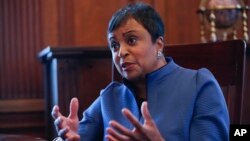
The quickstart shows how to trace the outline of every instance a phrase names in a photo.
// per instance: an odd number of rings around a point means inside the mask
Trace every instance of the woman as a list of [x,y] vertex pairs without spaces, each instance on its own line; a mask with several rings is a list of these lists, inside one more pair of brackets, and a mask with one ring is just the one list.
[[59,111],[59,107],[55,106],[52,111],[52,115],[55,119],[55,123],[59,136],[71,141],[78,140],[94,141],[98,140],[123,141],[135,141],[139,140],[160,141],[194,141],[209,140],[224,141],[229,140],[229,117],[226,104],[221,90],[214,76],[206,69],[193,70],[184,68],[174,63],[173,59],[169,57],[165,58],[162,53],[164,46],[164,25],[159,15],[153,8],[146,4],[139,3],[130,4],[116,12],[112,17],[109,24],[107,36],[110,49],[112,53],[113,61],[118,71],[123,78],[123,83],[116,82],[112,82],[104,89],[100,93],[100,95],[83,114],[83,119],[79,122],[77,115],[78,107],[78,100],[73,98],[70,105],[70,113],[68,117],[63,116]]

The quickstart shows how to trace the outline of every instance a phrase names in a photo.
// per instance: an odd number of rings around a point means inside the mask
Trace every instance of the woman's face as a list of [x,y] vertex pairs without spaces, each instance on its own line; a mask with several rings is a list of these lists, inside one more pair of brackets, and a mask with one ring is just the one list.
[[138,80],[145,79],[145,75],[161,67],[162,66],[159,62],[157,58],[157,52],[162,50],[163,47],[162,38],[157,39],[155,43],[152,42],[151,36],[147,30],[140,24],[136,20],[132,19],[129,19],[117,29],[112,32],[108,34],[108,41],[112,54],[113,61],[117,69],[122,76],[123,77],[129,80],[134,81]]

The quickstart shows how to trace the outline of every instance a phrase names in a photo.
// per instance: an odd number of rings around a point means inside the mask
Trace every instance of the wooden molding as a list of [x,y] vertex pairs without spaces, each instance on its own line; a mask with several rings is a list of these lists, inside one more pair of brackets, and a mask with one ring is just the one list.
[[45,104],[44,99],[15,99],[11,100],[0,100],[0,113],[4,113],[19,112],[39,112],[44,111],[45,107]]

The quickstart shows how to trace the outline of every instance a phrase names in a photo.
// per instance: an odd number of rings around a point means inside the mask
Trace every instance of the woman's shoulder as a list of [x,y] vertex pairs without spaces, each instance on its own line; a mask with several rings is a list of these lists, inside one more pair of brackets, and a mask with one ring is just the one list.
[[196,84],[198,89],[203,89],[205,87],[212,86],[216,86],[214,87],[220,88],[220,86],[217,80],[213,74],[209,69],[205,68],[200,68],[202,69],[198,69],[196,72],[195,78],[196,80]]
[[120,82],[116,81],[113,81],[109,83],[105,88],[101,90],[101,95],[103,95],[105,93],[113,93],[115,91],[119,91],[124,88],[124,84]]
[[124,84],[122,83],[117,81],[113,81],[109,83],[104,89],[105,90],[107,90],[120,87]]
[[180,73],[189,74],[189,75],[201,78],[202,78],[206,79],[205,78],[209,79],[213,78],[211,79],[215,79],[214,76],[211,71],[207,68],[194,69],[179,67]]
[[175,77],[179,77],[177,78],[187,81],[185,82],[191,81],[195,82],[197,86],[200,85],[204,85],[208,83],[215,83],[217,85],[218,82],[217,81],[215,77],[212,72],[208,69],[207,68],[193,69],[180,67],[177,72],[176,71]]
[[126,101],[130,101],[132,99],[133,95],[132,93],[123,83],[119,82],[111,82],[110,84],[101,91],[100,96],[101,101],[103,105],[119,105],[119,103]]
[[195,75],[197,75],[197,79],[200,80],[208,80],[212,81],[216,80],[216,79],[213,74],[209,69],[205,68],[202,68],[197,70],[197,74]]

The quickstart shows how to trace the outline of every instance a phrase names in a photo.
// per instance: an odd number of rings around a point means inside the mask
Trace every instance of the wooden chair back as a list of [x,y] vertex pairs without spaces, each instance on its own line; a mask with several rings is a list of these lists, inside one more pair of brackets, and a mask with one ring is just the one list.
[[181,45],[168,45],[165,47],[164,54],[167,56],[171,56],[177,64],[181,65],[181,66],[194,69],[198,69],[204,67],[209,69],[214,75],[218,81],[223,91],[227,104],[230,116],[230,120],[231,124],[241,124],[242,112],[244,80],[245,55],[246,49],[246,43],[242,40],[232,40],[230,41],[217,42],[209,43],[185,44]]

